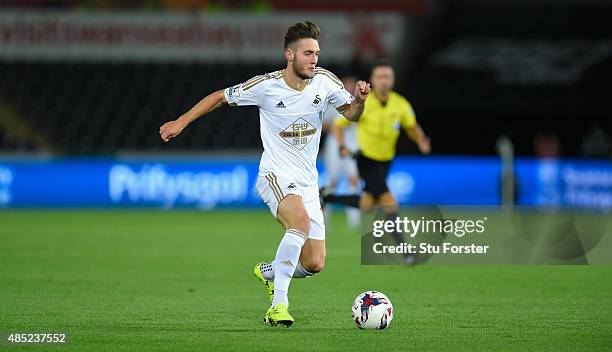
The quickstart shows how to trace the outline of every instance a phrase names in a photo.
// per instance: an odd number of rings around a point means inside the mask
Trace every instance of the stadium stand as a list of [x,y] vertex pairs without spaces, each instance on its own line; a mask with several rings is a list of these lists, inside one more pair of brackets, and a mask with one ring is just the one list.
[[[258,114],[255,108],[219,109],[206,118],[206,123],[198,123],[185,131],[184,135],[167,145],[162,144],[157,133],[158,127],[165,121],[180,115],[208,93],[246,80],[254,75],[276,70],[279,66],[232,64],[114,63],[27,62],[0,62],[0,97],[12,102],[17,110],[38,130],[49,138],[57,149],[67,154],[107,154],[122,150],[208,150],[251,149],[260,147]],[[11,149],[10,145],[4,145],[3,149]]]
[[[559,136],[563,156],[579,156],[585,154],[583,144],[593,130],[601,131],[604,141],[612,135],[609,120],[612,107],[608,86],[612,72],[612,33],[609,24],[612,6],[575,6],[570,13],[565,7],[579,2],[550,6],[543,2],[501,2],[459,1],[444,3],[437,17],[422,34],[422,44],[409,62],[393,61],[397,69],[396,89],[411,100],[421,123],[432,137],[435,154],[495,154],[495,141],[503,134],[515,141],[518,155],[535,155],[534,140],[540,132]],[[254,75],[278,69],[279,65],[263,64],[195,63],[22,61],[0,61],[0,98],[21,116],[29,127],[50,141],[46,147],[65,154],[110,154],[120,151],[151,151],[250,150],[262,148],[258,133],[259,125],[256,108],[220,109],[167,145],[160,142],[157,129],[162,123],[183,113],[207,93],[246,80]],[[37,150],[42,144],[33,138],[15,138],[6,130],[0,133],[0,150]],[[349,73],[368,79],[368,65],[332,66],[320,63],[338,75]],[[398,144],[399,154],[416,153],[415,146],[402,136]],[[33,0],[27,3],[33,7],[48,6],[54,2]],[[578,68],[575,75],[563,81],[562,74],[574,66]],[[82,4],[78,1],[60,2],[68,7]]]

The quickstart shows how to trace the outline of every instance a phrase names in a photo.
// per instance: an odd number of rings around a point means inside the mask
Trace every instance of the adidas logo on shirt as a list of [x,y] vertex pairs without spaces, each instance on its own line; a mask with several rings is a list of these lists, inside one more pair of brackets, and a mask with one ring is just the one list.
[[279,101],[278,105],[277,103],[275,107],[278,108],[284,108],[286,107],[282,101],[283,100]]

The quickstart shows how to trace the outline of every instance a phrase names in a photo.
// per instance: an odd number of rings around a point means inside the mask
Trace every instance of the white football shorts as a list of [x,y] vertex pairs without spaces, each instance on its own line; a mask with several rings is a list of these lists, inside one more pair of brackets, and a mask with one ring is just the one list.
[[276,217],[279,204],[281,200],[289,194],[294,194],[300,196],[302,200],[310,219],[310,230],[308,234],[308,239],[325,240],[325,228],[323,215],[320,203],[318,185],[304,187],[299,184],[290,177],[279,173],[274,173],[260,173],[257,178],[256,189],[260,197],[269,208],[273,216]]

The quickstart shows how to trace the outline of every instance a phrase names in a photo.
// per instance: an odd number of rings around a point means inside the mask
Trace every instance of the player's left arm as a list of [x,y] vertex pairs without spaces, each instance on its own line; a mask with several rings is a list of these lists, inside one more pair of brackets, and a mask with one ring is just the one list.
[[358,81],[355,88],[354,100],[350,104],[346,104],[336,109],[347,119],[354,122],[358,121],[363,113],[366,100],[370,91],[370,84],[364,81]]

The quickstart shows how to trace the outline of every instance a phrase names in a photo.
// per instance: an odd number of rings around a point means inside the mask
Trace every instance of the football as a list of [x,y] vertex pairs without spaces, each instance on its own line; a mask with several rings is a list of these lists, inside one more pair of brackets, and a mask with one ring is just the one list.
[[353,322],[361,329],[373,329],[382,330],[389,326],[393,318],[394,313],[392,304],[388,297],[381,292],[375,291],[366,291],[357,296],[352,307]]

